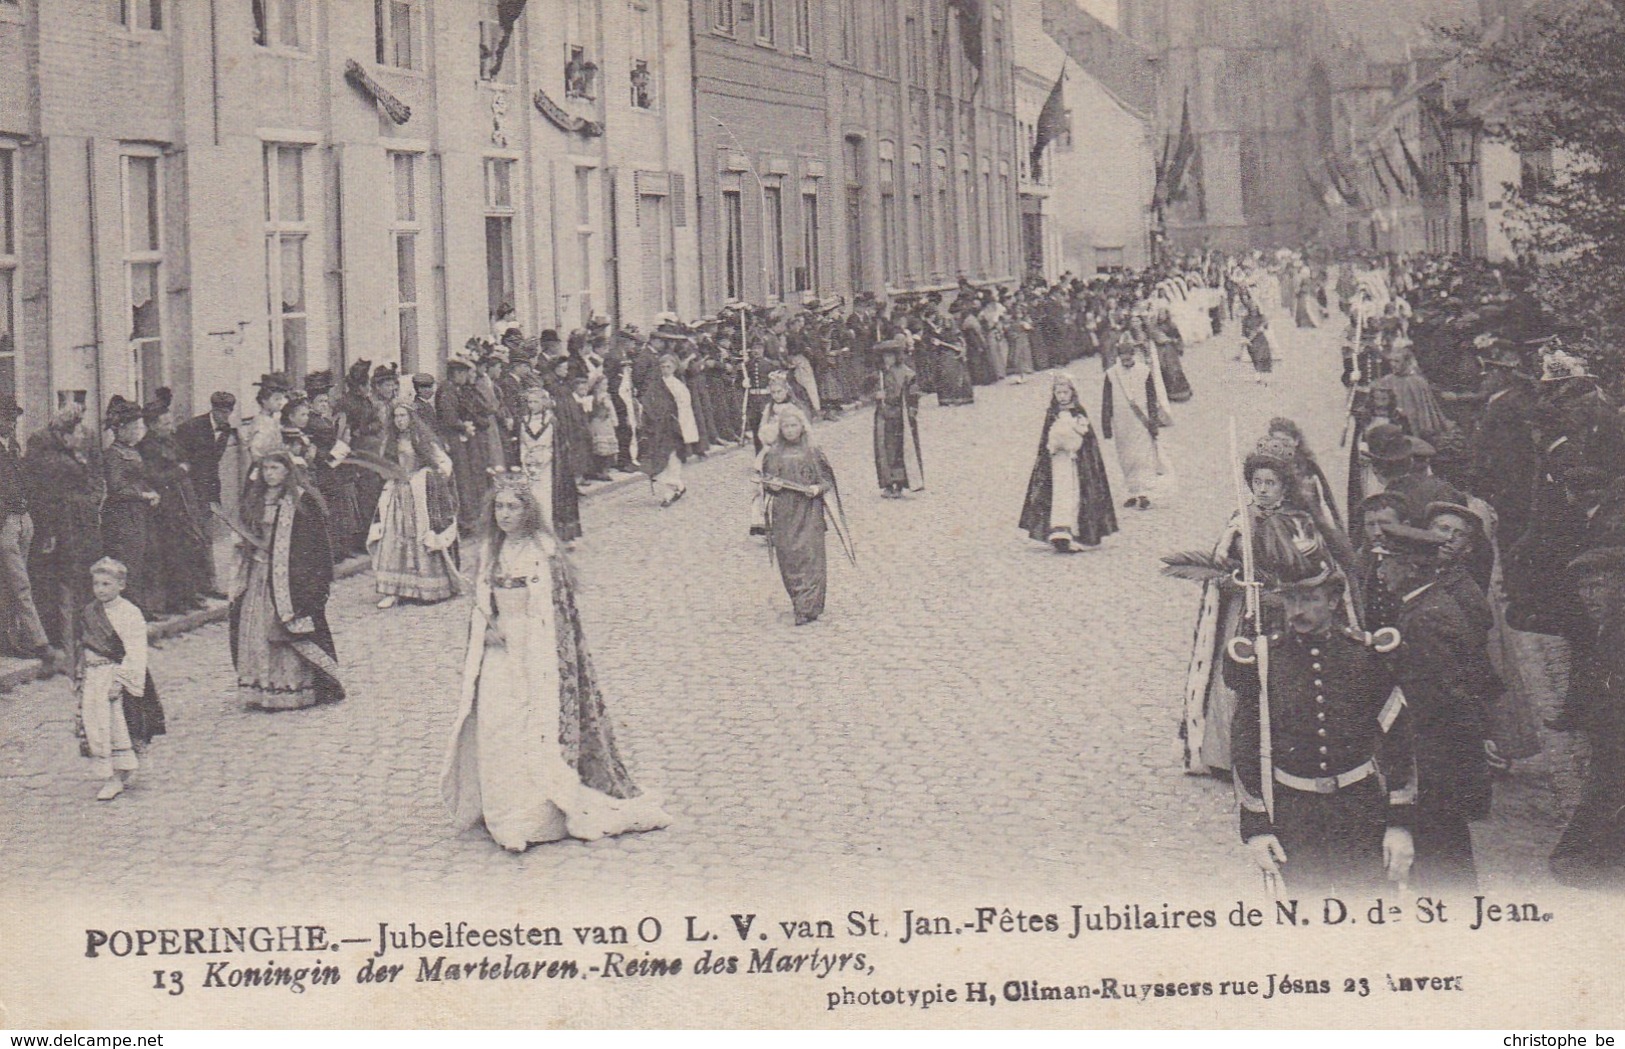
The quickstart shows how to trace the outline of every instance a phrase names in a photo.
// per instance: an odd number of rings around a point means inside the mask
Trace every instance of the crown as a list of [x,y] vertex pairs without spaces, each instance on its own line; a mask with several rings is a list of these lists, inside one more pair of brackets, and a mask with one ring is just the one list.
[[530,489],[530,479],[524,470],[520,467],[504,467],[502,468],[490,468],[487,472],[491,476],[494,489],[498,491],[507,490],[519,490]]

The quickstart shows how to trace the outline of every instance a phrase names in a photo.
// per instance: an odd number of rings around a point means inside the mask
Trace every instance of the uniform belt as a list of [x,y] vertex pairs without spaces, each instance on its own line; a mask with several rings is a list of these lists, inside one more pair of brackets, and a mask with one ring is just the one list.
[[754,395],[766,395],[771,392],[769,388],[750,388],[747,393]]
[[1308,778],[1293,775],[1278,768],[1274,769],[1274,778],[1277,783],[1302,792],[1322,794],[1333,794],[1363,781],[1376,772],[1374,762],[1368,760],[1355,768],[1335,776]]

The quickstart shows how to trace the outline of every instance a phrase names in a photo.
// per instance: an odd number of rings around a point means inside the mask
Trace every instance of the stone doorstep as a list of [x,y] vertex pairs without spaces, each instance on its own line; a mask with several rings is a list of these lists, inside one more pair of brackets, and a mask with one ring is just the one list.
[[[226,620],[229,613],[229,604],[222,600],[211,600],[205,608],[153,622],[149,626],[149,640],[159,641],[183,635],[208,625]],[[37,679],[39,664],[36,660],[0,655],[0,694],[9,692],[18,686]],[[596,498],[648,479],[641,473],[634,473],[628,476],[594,484],[583,493],[582,499]],[[369,567],[369,559],[363,555],[357,555],[335,566],[335,580],[346,579],[365,573]],[[743,445],[721,445],[709,451],[707,461],[738,451]]]

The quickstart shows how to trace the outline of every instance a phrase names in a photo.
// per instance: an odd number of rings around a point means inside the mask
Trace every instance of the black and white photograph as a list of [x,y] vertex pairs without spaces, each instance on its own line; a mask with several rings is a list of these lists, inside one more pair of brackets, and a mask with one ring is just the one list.
[[1625,0],[0,0],[0,1026],[22,1030],[701,1027],[1620,1028],[1625,834]]

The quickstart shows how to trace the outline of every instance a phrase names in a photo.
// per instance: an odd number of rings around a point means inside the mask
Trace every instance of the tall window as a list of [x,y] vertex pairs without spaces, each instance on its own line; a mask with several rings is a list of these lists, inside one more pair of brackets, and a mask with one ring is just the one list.
[[844,140],[843,164],[846,183],[845,215],[848,274],[853,288],[862,288],[865,278],[863,261],[865,256],[863,212],[863,160],[861,139],[849,137]]
[[16,358],[18,339],[16,324],[16,304],[18,257],[16,229],[17,151],[0,143],[0,395],[16,395]]
[[488,310],[493,322],[513,314],[517,308],[517,287],[515,257],[515,224],[517,211],[513,186],[516,161],[503,158],[487,158],[485,162],[485,228]]
[[989,170],[984,169],[982,173],[981,199],[978,214],[980,219],[985,213],[985,219],[981,224],[983,231],[983,263],[990,268],[995,264],[995,246],[997,241],[995,219],[995,209],[992,192],[992,176]]
[[885,281],[889,284],[895,283],[898,275],[898,265],[900,257],[898,217],[896,213],[895,178],[896,163],[894,158],[885,155],[883,143],[883,150],[879,163],[879,169],[882,251],[882,270]]
[[302,48],[304,41],[302,26],[304,0],[251,0],[254,43],[261,46],[295,49]]
[[394,206],[391,236],[396,272],[396,296],[395,313],[400,364],[406,371],[417,371],[419,356],[419,316],[418,247],[421,228],[418,205],[418,158],[414,153],[390,153],[394,196]]
[[956,263],[956,271],[963,269],[974,269],[977,253],[974,244],[976,222],[972,206],[973,178],[968,155],[960,154],[956,217],[959,226],[960,238]]
[[945,149],[936,152],[936,176],[937,206],[936,210],[938,257],[937,261],[939,272],[951,274],[956,273],[959,267],[958,227],[950,194],[950,173]]
[[[499,0],[480,0],[479,37],[479,67],[481,80],[512,84],[516,79],[516,42],[513,38],[517,28],[517,16],[509,5]],[[509,8],[508,17],[504,18],[504,8]]]
[[272,369],[284,371],[291,375],[303,374],[307,344],[308,306],[307,302],[306,251],[311,229],[307,217],[305,175],[306,148],[297,145],[267,144],[264,148],[265,205],[269,358]]
[[375,28],[376,60],[378,64],[404,69],[417,69],[422,66],[417,47],[417,41],[422,30],[422,0],[375,0]]
[[859,56],[860,27],[859,23],[858,0],[838,0],[840,7],[841,35],[841,59],[848,63],[857,63]]
[[874,68],[879,72],[886,74],[895,73],[897,64],[897,53],[896,0],[879,0],[871,6],[876,16],[877,25],[874,34]]
[[802,189],[802,277],[799,290],[818,292],[820,287],[820,216],[816,182],[809,182]]
[[925,38],[925,32],[917,0],[909,0],[910,4],[905,24],[905,44],[908,56],[908,78],[914,85],[924,87],[928,84],[927,75],[928,62]]
[[655,72],[659,48],[658,30],[653,18],[652,4],[639,0],[634,0],[628,5],[632,28],[630,82],[630,104],[633,108],[649,110],[654,108],[656,97]]
[[781,186],[766,186],[763,191],[768,257],[766,269],[767,286],[766,293],[769,301],[778,301],[783,297],[784,283],[784,224]]
[[999,185],[999,195],[995,211],[996,218],[995,225],[999,246],[994,260],[1000,274],[1009,274],[1012,269],[1009,259],[1010,235],[1008,225],[1009,209],[1012,201],[1010,175],[1007,166],[1001,166]]
[[775,10],[776,0],[756,0],[756,42],[766,45],[773,45],[776,39]]
[[791,0],[793,7],[793,48],[797,53],[808,54],[811,49],[811,0]]
[[157,31],[164,29],[163,14],[163,0],[108,0],[111,18],[119,24],[128,28]]
[[923,277],[927,272],[926,225],[924,215],[924,172],[923,159],[920,148],[911,146],[909,172],[910,211],[909,215],[910,237],[910,274]]
[[745,265],[742,194],[738,188],[722,191],[722,222],[724,242],[725,276],[726,297],[730,300],[743,300],[745,296],[744,269]]
[[122,158],[122,195],[124,227],[124,272],[129,313],[128,345],[138,398],[144,398],[162,384],[162,350],[163,324],[162,309],[163,211],[160,158],[156,154],[126,155]]
[[576,243],[579,291],[579,306],[583,317],[590,317],[593,306],[592,286],[595,225],[594,220],[594,199],[593,184],[597,169],[579,165],[575,170]]
[[731,35],[735,32],[736,20],[735,0],[712,0],[712,26],[714,31],[726,35]]

